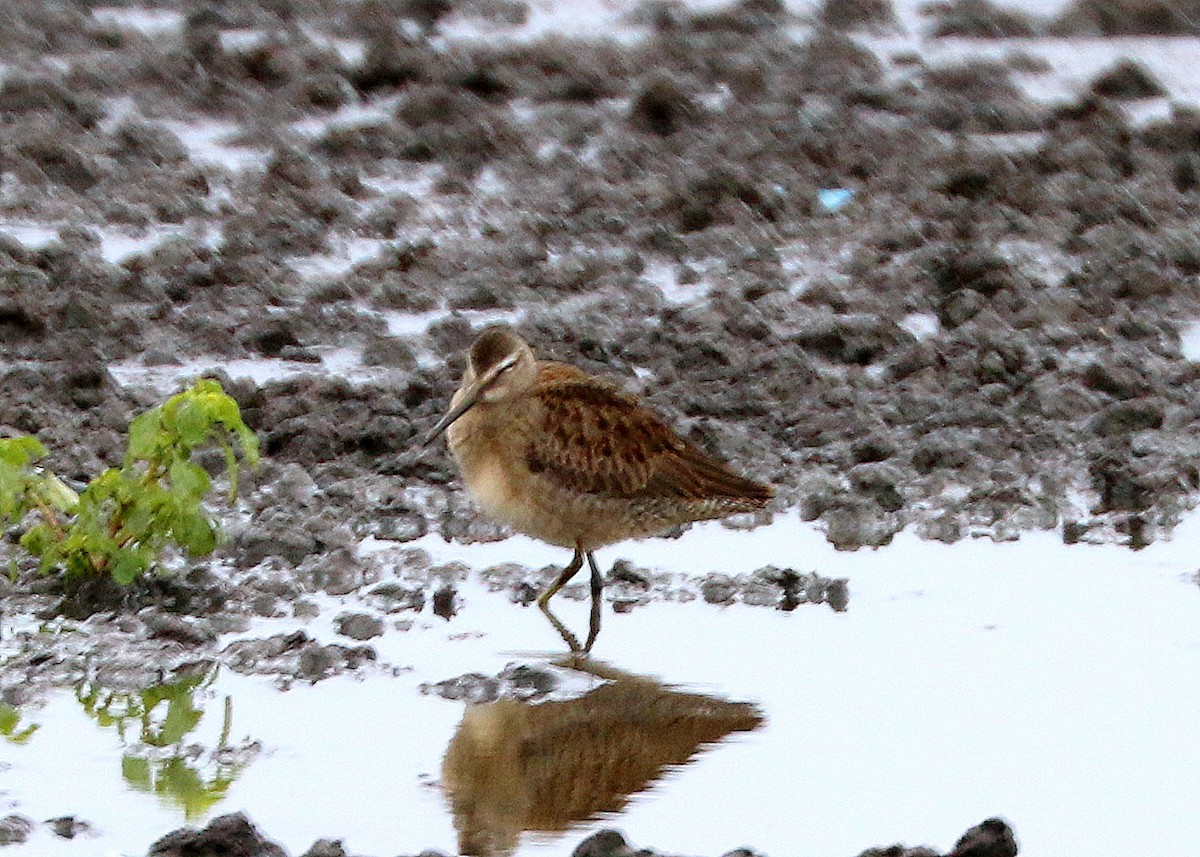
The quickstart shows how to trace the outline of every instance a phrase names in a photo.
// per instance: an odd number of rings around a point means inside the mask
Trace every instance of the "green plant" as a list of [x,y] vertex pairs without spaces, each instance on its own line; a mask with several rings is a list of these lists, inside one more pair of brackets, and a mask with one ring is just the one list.
[[10,743],[18,745],[26,744],[40,727],[38,724],[21,725],[22,715],[18,709],[6,703],[0,703],[0,736]]
[[228,790],[253,758],[253,753],[238,752],[228,753],[233,713],[232,697],[224,696],[222,727],[216,745],[203,754],[194,752],[200,745],[196,733],[205,713],[205,698],[219,673],[215,668],[138,691],[118,691],[87,685],[77,686],[75,694],[85,714],[103,728],[115,728],[124,749],[121,760],[122,779],[135,791],[157,795],[166,802],[183,810],[186,819],[200,818],[227,796]]
[[128,448],[121,466],[105,470],[77,494],[50,472],[34,466],[47,453],[40,442],[29,435],[0,441],[0,525],[23,524],[30,516],[37,519],[20,537],[20,544],[39,560],[42,572],[61,567],[69,577],[107,572],[119,583],[128,584],[155,562],[172,543],[193,556],[207,556],[217,545],[217,523],[201,506],[213,483],[204,468],[192,460],[193,452],[215,445],[224,451],[230,503],[236,499],[239,461],[253,465],[258,459],[258,440],[243,421],[238,407],[215,380],[201,379],[191,387],[135,418],[129,426]]

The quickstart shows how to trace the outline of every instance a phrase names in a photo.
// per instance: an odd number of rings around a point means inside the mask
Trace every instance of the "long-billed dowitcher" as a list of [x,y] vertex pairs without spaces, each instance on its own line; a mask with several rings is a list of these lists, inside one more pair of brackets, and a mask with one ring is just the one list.
[[770,487],[743,477],[677,435],[663,419],[643,405],[636,396],[566,363],[537,360],[528,344],[507,326],[485,328],[470,348],[466,371],[449,409],[424,441],[428,445],[444,431],[470,493],[481,510],[516,530],[554,545],[572,548],[575,556],[538,599],[539,606],[574,650],[580,647],[549,609],[549,599],[581,569],[585,556],[590,567],[592,602],[588,641],[582,650],[589,651],[599,631],[603,582],[592,551],[625,539],[656,535],[683,523],[717,518],[762,509],[774,493]]

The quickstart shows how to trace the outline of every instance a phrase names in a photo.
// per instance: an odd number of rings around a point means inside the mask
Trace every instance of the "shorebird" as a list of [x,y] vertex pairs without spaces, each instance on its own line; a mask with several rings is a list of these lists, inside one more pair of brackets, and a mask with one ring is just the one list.
[[548,543],[574,549],[573,559],[538,599],[539,607],[575,652],[581,650],[575,639],[549,610],[550,599],[581,570],[585,557],[591,572],[591,616],[585,652],[590,650],[599,632],[603,581],[592,551],[626,539],[653,536],[686,522],[714,519],[762,509],[774,494],[769,486],[744,478],[679,436],[635,396],[616,385],[561,362],[538,360],[525,340],[504,324],[484,328],[469,350],[467,367],[448,411],[424,439],[427,446],[444,432],[469,492],[482,511],[515,530]]

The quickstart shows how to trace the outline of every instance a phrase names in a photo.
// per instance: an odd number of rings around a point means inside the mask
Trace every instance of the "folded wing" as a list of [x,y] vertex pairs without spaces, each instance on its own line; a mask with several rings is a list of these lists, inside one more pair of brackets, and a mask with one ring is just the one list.
[[617,387],[586,376],[570,367],[559,364],[543,370],[535,391],[539,419],[526,449],[527,463],[533,473],[573,492],[623,499],[674,499],[694,501],[727,498],[749,501],[754,507],[764,504],[772,496],[771,488],[740,476],[677,435],[661,418],[640,404],[636,398]]

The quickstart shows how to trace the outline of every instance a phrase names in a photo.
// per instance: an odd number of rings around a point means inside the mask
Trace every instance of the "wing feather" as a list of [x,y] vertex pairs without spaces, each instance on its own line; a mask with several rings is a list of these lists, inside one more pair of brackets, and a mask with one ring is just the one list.
[[644,407],[634,395],[561,364],[552,364],[553,370],[544,370],[535,391],[538,416],[526,450],[529,470],[565,489],[579,493],[626,500],[654,498],[693,500],[737,498],[765,503],[772,493],[769,487],[742,477],[678,436],[661,417]]

